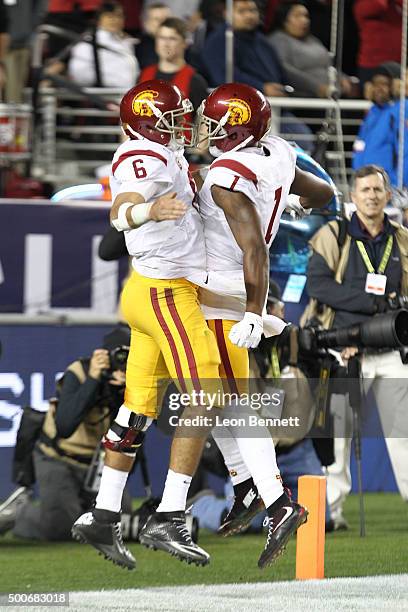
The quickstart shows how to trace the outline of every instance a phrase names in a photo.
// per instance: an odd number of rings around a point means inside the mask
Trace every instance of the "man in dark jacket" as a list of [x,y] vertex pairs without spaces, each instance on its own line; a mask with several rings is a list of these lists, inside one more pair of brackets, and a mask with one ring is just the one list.
[[[375,315],[399,308],[408,295],[408,230],[395,222],[389,220],[383,210],[390,198],[390,188],[389,177],[381,167],[370,165],[359,169],[355,175],[351,194],[356,210],[349,221],[334,221],[322,227],[311,240],[312,254],[308,269],[307,290],[312,299],[308,316],[313,312],[324,328],[348,327],[369,320]],[[362,376],[366,395],[370,389],[375,398],[389,455],[399,490],[404,500],[408,501],[408,423],[406,413],[408,402],[408,365],[402,363],[399,352],[385,347],[382,349],[364,349],[360,358]],[[340,433],[335,431],[335,463],[328,468],[328,496],[334,521],[341,520],[342,506],[351,486],[349,465],[350,457],[352,421],[350,409],[344,410],[344,400],[342,411],[336,410],[335,424],[344,429]],[[354,346],[343,350],[342,356],[346,359],[358,353]],[[346,230],[341,238],[341,224]]]
[[[258,28],[260,24],[260,13],[255,0],[235,0],[233,8],[234,54],[234,76],[232,80],[250,85],[261,91],[268,97],[277,97],[286,96],[286,90],[287,80],[278,56],[266,37]],[[220,85],[226,81],[226,48],[225,40],[226,24],[221,24],[207,38],[202,51],[200,59],[201,70],[211,86],[215,87]],[[282,110],[280,130],[287,137],[294,139],[307,151],[311,151],[313,138],[308,127],[299,121],[290,113]]]

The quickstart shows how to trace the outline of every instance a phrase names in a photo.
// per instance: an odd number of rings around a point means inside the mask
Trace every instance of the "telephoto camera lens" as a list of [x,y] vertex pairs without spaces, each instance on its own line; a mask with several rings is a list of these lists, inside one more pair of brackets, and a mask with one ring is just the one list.
[[378,315],[369,320],[357,325],[346,328],[333,329],[328,331],[324,330],[317,330],[315,335],[316,343],[319,348],[328,348],[352,346],[358,346],[367,348],[392,349],[398,349],[408,345],[408,311],[403,309],[386,313],[382,315]]

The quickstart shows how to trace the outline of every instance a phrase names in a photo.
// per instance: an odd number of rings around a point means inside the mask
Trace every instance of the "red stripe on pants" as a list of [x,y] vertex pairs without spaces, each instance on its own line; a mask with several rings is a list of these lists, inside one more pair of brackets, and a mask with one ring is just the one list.
[[150,293],[152,305],[158,321],[168,341],[170,347],[174,362],[179,383],[183,392],[187,394],[187,389],[183,375],[181,364],[176,345],[174,339],[161,311],[156,288],[150,288]]
[[221,359],[222,364],[223,364],[229,386],[232,393],[236,393],[239,397],[239,392],[230,361],[228,351],[225,340],[223,329],[223,325],[222,320],[214,320],[215,325],[216,337]]
[[201,388],[197,367],[193,351],[187,334],[179,315],[175,304],[172,290],[169,288],[165,288],[165,294],[166,300],[170,313],[178,331],[184,348],[193,384],[196,391],[200,392]]

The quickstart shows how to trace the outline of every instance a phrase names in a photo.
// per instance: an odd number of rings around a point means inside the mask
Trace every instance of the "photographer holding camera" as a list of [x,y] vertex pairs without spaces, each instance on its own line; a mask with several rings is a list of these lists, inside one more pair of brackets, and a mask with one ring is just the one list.
[[[91,357],[78,359],[68,366],[59,385],[58,397],[50,400],[50,405],[37,438],[32,455],[35,478],[39,489],[39,505],[25,499],[25,503],[17,504],[18,498],[15,494],[10,504],[4,503],[0,515],[0,533],[14,526],[13,535],[26,538],[52,540],[71,540],[71,524],[86,510],[92,506],[96,493],[94,479],[96,474],[102,436],[107,432],[123,400],[126,362],[128,353],[129,331],[117,328],[104,339],[104,348],[95,349]],[[24,413],[17,440],[13,470],[16,482],[21,485],[30,486],[30,477],[27,473],[27,449],[30,445],[27,439],[32,435],[32,409],[28,408]],[[12,517],[13,506],[15,511]]]
[[[361,168],[355,173],[351,193],[356,209],[349,220],[331,221],[317,232],[310,242],[312,250],[308,271],[307,290],[311,299],[302,319],[303,324],[317,324],[326,329],[344,328],[369,321],[375,315],[408,307],[408,230],[395,222],[389,220],[384,210],[391,196],[389,178],[385,171],[379,166],[369,165]],[[408,500],[408,419],[406,413],[408,402],[408,365],[403,363],[398,351],[385,348],[363,349],[360,357],[361,369],[365,393],[370,388],[374,394],[390,458],[399,490],[404,500]],[[328,470],[328,495],[334,520],[342,523],[342,504],[351,487],[351,480],[349,466],[352,428],[350,424],[351,412],[345,403],[344,397],[336,396],[338,406],[334,407],[335,425],[346,417],[346,426],[341,434],[336,433],[335,446],[336,461]],[[358,352],[357,347],[348,347],[341,354],[347,360]]]

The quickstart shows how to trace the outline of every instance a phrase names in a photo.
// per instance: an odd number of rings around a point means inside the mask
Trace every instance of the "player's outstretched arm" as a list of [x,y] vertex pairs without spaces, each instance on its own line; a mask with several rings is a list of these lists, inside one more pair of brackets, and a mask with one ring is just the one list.
[[320,208],[326,205],[334,195],[334,189],[325,181],[308,172],[303,171],[296,167],[294,180],[291,186],[290,193],[300,196],[300,203],[302,207],[306,209],[313,208]]
[[118,195],[115,199],[112,206],[110,214],[110,219],[111,225],[119,231],[122,231],[135,228],[150,220],[158,221],[171,220],[175,220],[183,216],[187,209],[185,203],[178,199],[175,192],[163,195],[151,202],[146,202],[142,195],[135,192],[126,192]]

